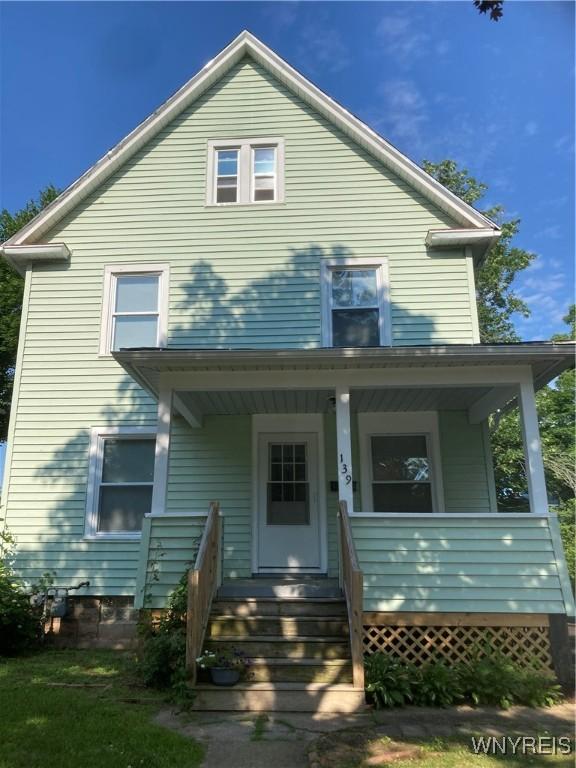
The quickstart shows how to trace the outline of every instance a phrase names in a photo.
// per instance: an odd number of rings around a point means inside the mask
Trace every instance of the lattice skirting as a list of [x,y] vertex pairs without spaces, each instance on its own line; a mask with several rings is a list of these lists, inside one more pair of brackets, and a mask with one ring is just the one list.
[[498,650],[515,662],[541,669],[553,670],[552,664],[548,626],[429,626],[421,625],[413,626],[373,625],[364,625],[363,645],[365,653],[385,652],[406,662],[411,662],[417,665],[440,658],[452,663],[463,661],[469,658],[471,652],[482,652],[482,647],[487,643],[494,649]]

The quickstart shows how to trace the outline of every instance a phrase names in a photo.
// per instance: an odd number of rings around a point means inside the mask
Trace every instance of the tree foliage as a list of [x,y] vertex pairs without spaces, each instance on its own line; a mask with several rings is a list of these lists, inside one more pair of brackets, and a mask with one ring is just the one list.
[[[6,440],[8,427],[10,405],[12,394],[23,294],[23,279],[4,259],[0,259],[0,441]],[[49,185],[39,193],[37,200],[30,200],[24,208],[14,214],[5,209],[0,212],[0,242],[6,241],[30,221],[44,208],[57,197],[58,191],[53,185]]]
[[[529,309],[525,303],[513,290],[513,282],[517,274],[527,267],[536,256],[532,253],[513,246],[512,241],[519,230],[520,219],[505,219],[503,206],[495,206],[481,212],[498,224],[502,231],[501,237],[477,271],[476,278],[476,287],[481,343],[515,342],[520,340],[513,324],[513,316],[518,315],[526,317],[530,314]],[[483,198],[487,190],[487,186],[470,175],[468,170],[459,168],[453,160],[446,159],[438,163],[424,161],[423,166],[427,172],[455,194],[470,205],[474,205]]]
[[474,0],[474,5],[478,10],[480,14],[488,14],[491,20],[498,21],[503,15],[503,4],[504,0]]

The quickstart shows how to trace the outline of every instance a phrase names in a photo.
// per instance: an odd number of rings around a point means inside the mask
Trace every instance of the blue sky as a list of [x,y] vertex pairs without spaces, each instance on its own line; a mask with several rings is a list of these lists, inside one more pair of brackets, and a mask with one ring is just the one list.
[[484,204],[502,203],[510,214],[523,220],[517,244],[538,254],[535,264],[517,281],[518,290],[532,308],[532,318],[516,322],[524,339],[545,338],[563,328],[561,319],[574,295],[574,4],[570,2],[505,2],[505,17],[497,24],[478,14],[470,0],[453,2],[291,3],[167,3],[2,3],[2,48],[1,205],[16,210],[49,181],[64,188],[169,96],[239,32],[247,27],[307,76],[415,160],[454,158],[490,186]]

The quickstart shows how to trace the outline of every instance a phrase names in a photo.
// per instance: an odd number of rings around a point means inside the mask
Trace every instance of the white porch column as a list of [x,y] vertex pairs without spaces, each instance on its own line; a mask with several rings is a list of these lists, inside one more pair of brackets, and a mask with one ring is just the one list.
[[173,389],[168,387],[160,387],[158,402],[158,415],[155,454],[154,475],[151,511],[153,515],[160,515],[165,512],[170,441],[173,399]]
[[336,418],[338,462],[338,486],[339,500],[347,503],[348,512],[353,513],[353,482],[350,415],[350,399],[349,386],[337,386],[336,391]]
[[541,445],[539,433],[538,421],[533,382],[531,376],[523,378],[519,385],[519,402],[524,448],[524,454],[529,495],[530,509],[533,513],[548,514],[548,505]]

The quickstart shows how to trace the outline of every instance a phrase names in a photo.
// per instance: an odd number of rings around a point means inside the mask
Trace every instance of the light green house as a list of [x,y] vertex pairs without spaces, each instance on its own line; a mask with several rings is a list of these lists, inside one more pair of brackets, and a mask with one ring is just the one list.
[[[574,610],[556,519],[548,508],[533,392],[571,364],[573,345],[546,343],[488,346],[480,344],[473,272],[500,234],[496,225],[447,190],[246,31],[4,246],[3,254],[25,277],[25,293],[3,501],[8,526],[18,539],[18,571],[28,583],[52,569],[62,585],[89,578],[91,597],[133,598],[135,607],[160,607],[194,558],[212,500],[221,504],[221,579],[339,577],[338,503],[345,501],[362,578],[364,643],[372,651],[388,627],[465,626],[548,628],[550,615],[565,616]],[[520,407],[524,429],[531,512],[498,514],[487,427],[488,415],[503,407]]]

